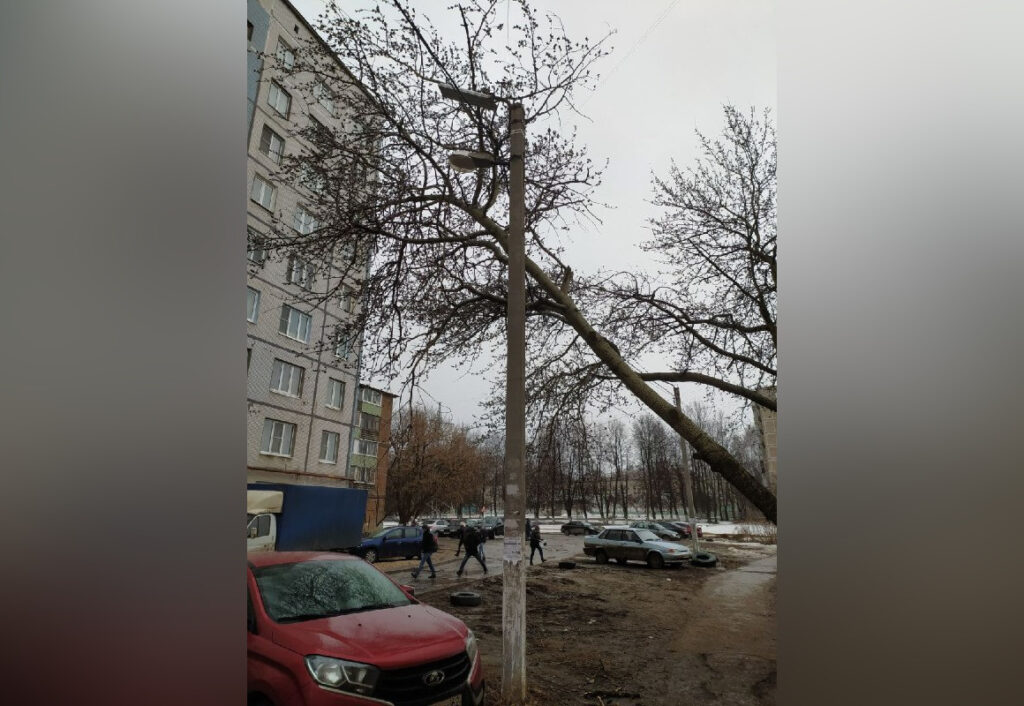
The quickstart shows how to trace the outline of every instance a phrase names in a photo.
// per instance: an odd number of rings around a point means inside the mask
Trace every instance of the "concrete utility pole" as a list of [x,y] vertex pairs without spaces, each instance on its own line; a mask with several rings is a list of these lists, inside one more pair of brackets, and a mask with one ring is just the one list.
[[525,220],[525,118],[523,104],[514,102],[509,108],[510,134],[509,197],[510,208],[508,234],[507,358],[505,477],[506,481],[503,556],[503,596],[502,627],[503,643],[502,696],[506,704],[523,704],[526,698],[525,634],[526,610],[526,577],[524,561],[525,527],[525,337],[526,301],[524,224]]
[[[685,439],[680,434],[679,439],[681,451],[681,456],[688,515],[688,519],[691,525],[691,537],[693,544],[693,553],[695,554],[700,551],[699,538],[694,504],[690,462]],[[673,386],[674,400],[677,409],[682,416],[681,400],[678,387]]]

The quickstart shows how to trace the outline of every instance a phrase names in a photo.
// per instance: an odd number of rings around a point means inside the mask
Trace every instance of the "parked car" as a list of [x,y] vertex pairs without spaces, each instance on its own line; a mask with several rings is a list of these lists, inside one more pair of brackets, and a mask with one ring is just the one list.
[[374,563],[379,560],[398,558],[410,559],[419,557],[422,538],[422,529],[418,526],[400,526],[391,528],[385,528],[370,537],[363,539],[360,545],[350,552],[355,555],[363,558],[370,563]]
[[660,568],[672,564],[681,564],[689,561],[691,557],[691,550],[683,545],[661,540],[655,533],[645,529],[619,528],[608,528],[596,536],[588,536],[584,538],[584,552],[589,556],[593,556],[599,564],[607,563],[610,558],[623,565],[632,560],[645,562],[650,568]]
[[444,520],[445,524],[438,526],[437,534],[442,537],[449,537],[456,536],[460,526],[461,519],[457,518],[445,518]]
[[658,521],[642,520],[631,522],[629,526],[635,529],[645,529],[652,532],[662,539],[669,541],[675,541],[681,539],[681,533],[663,526]]
[[504,530],[503,519],[491,516],[482,518],[481,525],[482,529],[486,532],[488,537],[492,539],[498,536],[503,536]]
[[[683,521],[672,521],[663,524],[667,524],[676,531],[680,533],[682,537],[688,539],[692,537],[692,527],[690,523]],[[703,538],[703,532],[702,527],[698,525],[697,528],[698,537]]]
[[566,523],[562,524],[560,529],[562,533],[567,536],[572,535],[596,535],[601,532],[601,528],[585,521],[573,520]]
[[445,536],[442,534],[450,528],[450,521],[447,519],[441,518],[430,522],[429,523],[430,531],[439,536]]
[[255,552],[248,555],[247,667],[248,703],[278,706],[337,706],[370,703],[483,704],[485,681],[474,635],[460,619],[415,600],[411,588],[401,586],[372,565],[347,555],[309,552]]

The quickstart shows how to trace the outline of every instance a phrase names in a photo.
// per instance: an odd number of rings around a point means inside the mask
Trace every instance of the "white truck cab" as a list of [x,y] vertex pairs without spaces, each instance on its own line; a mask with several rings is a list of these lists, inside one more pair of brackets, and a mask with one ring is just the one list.
[[274,514],[282,512],[283,502],[283,492],[277,491],[247,490],[247,551],[271,551],[275,549],[277,536],[277,519]]

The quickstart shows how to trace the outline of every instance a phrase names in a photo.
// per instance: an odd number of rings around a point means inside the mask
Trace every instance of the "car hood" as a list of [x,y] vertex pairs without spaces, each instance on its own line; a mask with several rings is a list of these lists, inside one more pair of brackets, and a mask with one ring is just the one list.
[[377,610],[302,622],[275,625],[271,639],[277,644],[299,654],[306,655],[316,654],[372,664],[383,669],[391,669],[431,661],[453,655],[465,649],[466,625],[456,618],[424,604],[412,604],[401,607]]
[[666,551],[670,549],[674,549],[681,554],[689,554],[691,550],[689,548],[682,544],[666,541],[644,541],[645,546],[657,548],[663,551]]

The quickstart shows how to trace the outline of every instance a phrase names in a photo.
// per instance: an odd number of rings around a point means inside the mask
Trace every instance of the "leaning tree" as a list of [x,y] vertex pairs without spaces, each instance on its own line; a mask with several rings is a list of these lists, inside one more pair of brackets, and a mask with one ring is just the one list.
[[[533,378],[532,400],[543,400],[552,375],[582,391],[592,386],[635,397],[686,439],[708,463],[774,522],[776,499],[731,453],[651,388],[636,365],[636,344],[600,327],[607,314],[591,286],[575,276],[564,257],[566,240],[580,221],[595,218],[593,192],[602,174],[560,118],[575,110],[575,98],[595,84],[595,63],[607,53],[607,39],[572,41],[556,16],[541,16],[525,1],[513,3],[517,17],[505,26],[506,4],[483,0],[468,0],[452,7],[462,29],[459,41],[449,41],[407,1],[394,0],[351,15],[332,2],[317,27],[344,70],[314,41],[280,67],[311,101],[328,102],[343,122],[341,129],[309,122],[298,129],[310,147],[285,158],[278,177],[309,186],[311,226],[296,232],[282,224],[269,234],[265,247],[316,263],[323,272],[342,270],[319,296],[342,297],[355,285],[364,293],[357,317],[338,327],[330,344],[353,339],[365,330],[363,367],[374,374],[393,375],[402,369],[422,372],[444,361],[476,359],[504,338],[507,293],[508,125],[504,115],[440,99],[438,84],[493,92],[500,103],[523,103],[527,124],[526,193],[528,360]],[[456,172],[447,161],[452,148],[478,150],[498,157],[495,166],[470,173]]]

